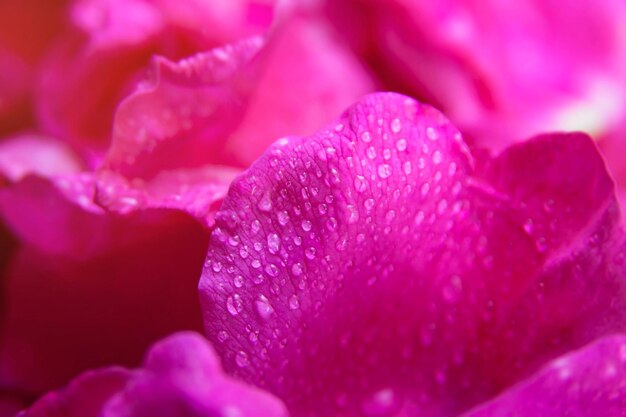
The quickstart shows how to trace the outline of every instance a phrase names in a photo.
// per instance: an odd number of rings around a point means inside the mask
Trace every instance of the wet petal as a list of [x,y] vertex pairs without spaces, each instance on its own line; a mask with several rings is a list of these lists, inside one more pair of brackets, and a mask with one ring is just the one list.
[[612,336],[596,342],[577,351],[566,355],[552,362],[530,378],[500,395],[493,401],[464,415],[466,417],[502,417],[506,416],[511,417],[521,416],[528,417],[551,416],[592,417],[596,416],[609,417],[623,416],[626,404],[626,336]]
[[[404,97],[389,93],[369,96],[346,112],[335,124],[308,138],[289,137],[276,142],[261,159],[234,182],[217,218],[200,287],[205,326],[230,371],[266,388],[283,398],[293,413],[359,415],[453,415],[491,396],[515,377],[500,378],[481,352],[496,336],[493,324],[512,320],[514,307],[536,294],[533,284],[550,270],[563,243],[554,236],[542,249],[524,226],[528,214],[537,214],[532,201],[529,209],[519,203],[514,181],[490,184],[485,178],[483,162],[473,160],[456,129],[438,112]],[[587,195],[599,198],[572,200],[556,186],[542,191],[560,208],[567,203],[586,204],[589,208],[537,216],[537,226],[542,230],[560,215],[559,230],[567,236],[590,235],[605,225],[612,244],[598,245],[598,252],[610,257],[617,234],[609,197],[602,190],[612,189],[610,181],[589,138],[581,138],[588,160],[580,156],[592,179],[580,184]],[[591,337],[625,327],[622,307],[616,307],[620,292],[614,292],[610,299],[593,297],[585,308],[611,313],[608,328],[599,327],[600,314],[584,327],[576,343],[587,343]],[[610,279],[622,290],[623,267],[613,262],[600,282],[591,280],[594,268],[587,258],[574,257],[573,264],[583,263],[580,281],[569,281],[575,293],[585,285],[597,289]],[[571,342],[524,352],[529,358],[545,360],[576,344]],[[529,145],[535,154],[571,141],[539,137]],[[559,325],[538,331],[545,337],[559,336]],[[571,319],[578,306],[572,303],[564,307],[566,320]],[[515,170],[514,157],[504,155],[501,164]],[[563,266],[561,281],[568,279]],[[539,304],[539,315],[548,305]],[[533,190],[534,181],[523,186]],[[550,171],[538,173],[550,178]]]

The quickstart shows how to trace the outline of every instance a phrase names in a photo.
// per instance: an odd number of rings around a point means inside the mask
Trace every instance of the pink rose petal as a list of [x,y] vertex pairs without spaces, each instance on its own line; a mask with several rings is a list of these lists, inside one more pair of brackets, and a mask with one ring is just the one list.
[[86,372],[75,379],[64,389],[45,395],[27,410],[16,415],[20,417],[99,417],[102,408],[110,398],[122,389],[131,378],[132,373],[122,368],[109,368],[96,371]]
[[542,416],[599,417],[622,417],[626,409],[626,337],[620,335],[608,337],[558,359],[552,362],[527,380],[505,392],[489,403],[463,415],[465,417],[538,417]]
[[142,83],[134,93],[122,102],[116,115],[112,145],[105,162],[106,167],[128,176],[148,177],[163,169],[196,166],[216,161],[215,154],[219,153],[225,139],[242,117],[244,100],[247,95],[253,66],[251,62],[263,44],[261,38],[254,38],[196,55],[175,63],[159,57],[154,61],[152,77]]
[[27,410],[17,415],[21,417],[131,417],[149,416],[188,417],[238,416],[243,417],[287,417],[287,412],[281,402],[269,394],[224,375],[214,351],[202,337],[192,332],[175,334],[157,343],[148,353],[142,368],[135,371],[113,368],[88,372],[75,379],[66,388],[46,395]]
[[[567,140],[560,136],[539,138],[492,161],[474,160],[457,131],[439,112],[405,97],[389,93],[369,96],[346,112],[335,124],[308,138],[289,137],[276,142],[261,159],[234,182],[216,219],[200,289],[206,329],[225,361],[226,369],[280,396],[295,415],[454,415],[493,395],[546,360],[608,332],[624,330],[626,323],[622,301],[624,265],[613,258],[623,250],[618,244],[623,238],[615,223],[615,206],[610,179],[588,137]],[[545,319],[529,328],[543,340],[562,337],[560,344],[524,344],[524,369],[502,370],[498,359],[518,352],[516,339],[503,332],[517,320],[538,316]],[[519,315],[541,295],[542,283],[570,289],[562,309],[552,310],[551,304],[538,302],[534,314]],[[552,175],[558,168],[536,169],[537,180],[528,178],[528,170],[546,159],[558,162],[563,176]],[[578,324],[576,337],[567,338],[579,309],[593,313],[588,321]],[[580,159],[576,167],[556,158],[559,148]],[[526,224],[530,215],[545,239],[543,248]],[[579,250],[587,240],[592,240],[597,262]],[[580,305],[582,290],[596,292]],[[527,163],[519,155],[530,155],[538,161]],[[553,213],[538,204],[544,199]],[[558,237],[575,239],[573,245]],[[580,270],[572,280],[571,268]],[[571,192],[576,184],[582,193]],[[580,167],[580,173],[565,174]]]

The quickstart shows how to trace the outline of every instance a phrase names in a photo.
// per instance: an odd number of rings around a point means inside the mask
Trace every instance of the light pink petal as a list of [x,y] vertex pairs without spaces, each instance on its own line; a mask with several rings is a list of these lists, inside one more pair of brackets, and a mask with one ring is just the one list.
[[206,340],[196,333],[189,332],[175,334],[157,343],[148,353],[142,368],[132,371],[116,368],[87,372],[76,378],[65,388],[48,394],[36,402],[32,407],[17,416],[22,417],[139,417],[143,416],[158,417],[212,417],[217,416],[260,417],[286,417],[287,413],[284,406],[279,400],[267,393],[224,375],[216,355]]
[[106,167],[128,176],[149,177],[161,170],[183,166],[196,166],[216,161],[215,154],[219,152],[226,137],[241,120],[245,99],[248,93],[253,59],[264,42],[259,38],[253,38],[242,42],[192,56],[178,62],[172,62],[160,57],[155,59],[152,77],[142,83],[134,93],[122,102],[116,115],[112,145],[105,162]]
[[248,417],[286,417],[287,413],[283,404],[270,394],[223,375],[219,361],[210,345],[197,334],[183,333],[172,336],[156,345],[147,356],[144,368],[130,384],[104,408],[103,417],[184,416],[212,417],[216,415]]
[[286,11],[283,19],[278,22],[259,58],[263,62],[262,72],[256,83],[243,121],[225,145],[226,157],[238,165],[248,167],[276,138],[288,135],[307,135],[331,121],[349,105],[375,89],[371,77],[351,52],[337,41],[325,23],[308,16]]
[[99,204],[110,210],[124,215],[148,209],[176,209],[187,213],[208,227],[212,226],[214,219],[214,215],[226,195],[230,183],[239,171],[233,168],[214,166],[208,166],[203,168],[169,171],[163,171],[147,182],[138,178],[131,181],[111,171],[103,171],[99,173],[96,199]]
[[[200,287],[206,330],[224,359],[226,369],[279,395],[296,415],[454,415],[498,392],[520,374],[501,376],[483,352],[504,356],[516,349],[514,337],[495,347],[488,344],[502,336],[495,331],[516,320],[515,308],[537,295],[538,279],[545,275],[578,293],[583,287],[602,293],[601,285],[612,282],[617,285],[610,297],[591,297],[583,310],[599,312],[581,328],[580,337],[556,346],[532,346],[523,363],[529,367],[599,335],[626,328],[619,298],[623,290],[623,266],[608,262],[606,273],[594,282],[598,266],[573,248],[567,249],[582,270],[577,279],[568,281],[567,266],[551,269],[562,243],[554,237],[542,250],[525,227],[526,216],[536,208],[523,212],[512,187],[503,189],[484,180],[485,163],[473,160],[458,132],[439,112],[402,96],[389,93],[369,96],[347,111],[336,123],[308,138],[289,137],[278,141],[250,169],[234,181],[217,218]],[[608,257],[617,252],[615,222],[595,223],[608,213],[605,195],[599,192],[598,198],[573,200],[565,191],[544,189],[559,208],[567,201],[589,206],[535,218],[540,230],[560,215],[560,229],[568,237],[581,230],[606,231],[613,242],[595,245],[597,253]],[[579,184],[591,197],[611,184],[588,137],[580,139],[579,149],[584,149],[580,164],[588,168],[589,182]],[[555,326],[537,329],[543,337],[559,337],[570,328],[563,326],[580,307],[570,300],[554,320]],[[533,158],[571,142],[560,137],[535,139],[529,146]],[[539,304],[537,314],[550,314],[548,305]],[[574,169],[564,161],[560,162],[562,169]],[[553,180],[549,171],[536,173]],[[503,161],[516,161],[510,155],[501,157]],[[521,184],[532,189],[534,181]],[[514,170],[515,163],[503,163]]]
[[37,174],[44,177],[48,177],[59,174],[77,173],[84,166],[79,158],[63,143],[36,133],[23,133],[3,140],[0,144],[0,175],[10,181],[16,182],[28,174]]
[[494,400],[464,415],[466,417],[540,417],[547,416],[594,417],[622,417],[626,408],[626,337],[620,335],[608,337],[562,357],[550,363],[528,379],[500,395]]
[[257,13],[271,15],[271,4],[264,1],[237,1],[220,11],[220,3],[201,1],[174,2],[167,0],[152,1],[138,0],[83,0],[75,2],[71,15],[72,28],[58,42],[42,69],[41,83],[37,96],[38,118],[47,131],[92,151],[104,151],[111,140],[113,116],[119,102],[135,89],[136,83],[142,79],[151,59],[156,55],[175,60],[237,40],[249,34],[256,34],[266,29],[269,19],[258,19]]
[[16,417],[99,417],[103,406],[114,395],[122,389],[131,378],[132,373],[122,368],[110,368],[86,372],[75,379],[66,387],[58,391],[47,394],[25,411],[18,413]]

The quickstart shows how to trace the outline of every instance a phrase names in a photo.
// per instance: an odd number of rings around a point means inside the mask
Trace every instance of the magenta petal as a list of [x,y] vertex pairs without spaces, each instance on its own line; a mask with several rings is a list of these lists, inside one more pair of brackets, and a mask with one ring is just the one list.
[[582,417],[622,417],[626,409],[626,337],[621,335],[608,337],[558,359],[552,362],[527,380],[498,396],[495,400],[464,415],[464,417],[528,417],[559,416]]
[[269,394],[223,375],[219,361],[212,349],[204,339],[194,333],[181,333],[164,340],[155,346],[148,355],[143,370],[138,373],[136,378],[127,385],[125,389],[104,408],[103,417],[120,417],[185,416],[211,417],[216,415],[248,417],[286,417],[287,413],[281,402]]
[[244,97],[247,92],[250,62],[263,44],[261,38],[253,38],[242,42],[192,56],[178,62],[172,62],[160,57],[154,61],[152,78],[140,84],[135,92],[121,103],[115,119],[112,145],[105,163],[108,168],[129,176],[148,177],[162,169],[195,166],[212,162],[212,155],[223,146],[224,139],[235,127],[242,117]]
[[284,404],[269,394],[224,375],[216,355],[206,340],[196,333],[189,332],[175,334],[155,344],[147,355],[143,367],[135,371],[113,368],[87,372],[76,378],[65,388],[42,397],[31,408],[18,415],[22,417],[162,417],[211,417],[218,416],[259,417],[287,417]]
[[102,406],[114,395],[131,379],[132,373],[122,368],[108,368],[84,373],[71,382],[67,387],[58,391],[49,393],[40,399],[26,411],[20,413],[15,417],[100,417]]
[[[262,158],[234,182],[216,219],[203,276],[199,285],[206,329],[225,361],[226,369],[281,396],[294,414],[355,416],[387,414],[441,416],[454,415],[498,392],[520,375],[501,377],[483,351],[502,357],[515,350],[515,340],[491,346],[503,336],[496,332],[515,322],[516,307],[536,296],[540,277],[548,277],[567,286],[566,265],[554,271],[558,258],[546,257],[564,245],[555,237],[547,242],[551,251],[541,248],[525,226],[528,214],[536,214],[536,204],[525,208],[517,199],[517,190],[534,188],[532,180],[515,187],[513,172],[501,173],[512,180],[491,184],[483,179],[487,168],[473,159],[457,131],[439,112],[402,96],[388,93],[368,96],[345,113],[337,123],[308,138],[291,137],[279,140]],[[556,187],[540,190],[561,212],[536,217],[537,227],[550,224],[558,215],[560,231],[567,236],[585,236],[604,229],[608,238],[595,249],[608,258],[617,252],[618,234],[605,190],[612,185],[587,137],[570,151],[578,156],[577,146],[586,151],[579,156],[591,179],[579,183],[586,197],[577,199]],[[599,312],[582,328],[580,337],[556,346],[533,346],[523,364],[549,359],[594,337],[626,327],[619,298],[624,288],[617,280],[624,272],[616,262],[596,281],[594,264],[572,248],[567,249],[582,270],[578,279],[569,282],[575,292],[584,287],[597,289],[610,279],[618,287],[609,298],[592,297],[584,309]],[[571,142],[547,137],[530,143],[533,156]],[[513,154],[527,152],[523,147],[488,165],[517,168]],[[556,326],[538,329],[543,338],[557,337],[569,328]],[[572,302],[563,306],[564,321],[570,320],[579,306]],[[562,207],[571,203],[589,205],[569,212]],[[536,172],[550,181],[550,170]],[[550,307],[539,303],[537,315]]]

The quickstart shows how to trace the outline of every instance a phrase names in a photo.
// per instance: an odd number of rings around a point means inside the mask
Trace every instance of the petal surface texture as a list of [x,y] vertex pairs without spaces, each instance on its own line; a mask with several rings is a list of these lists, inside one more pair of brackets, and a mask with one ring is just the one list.
[[[199,288],[207,333],[223,358],[227,370],[278,395],[297,416],[452,416],[468,409],[524,377],[563,352],[584,345],[600,335],[625,329],[623,242],[612,184],[593,142],[585,135],[554,135],[535,138],[494,158],[471,155],[458,131],[438,111],[392,92],[370,95],[346,111],[337,122],[310,137],[291,137],[278,140],[254,165],[235,180],[218,214]],[[577,157],[577,164],[559,156],[561,151]]]

